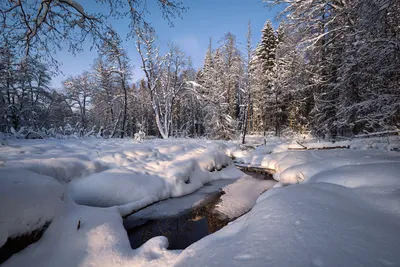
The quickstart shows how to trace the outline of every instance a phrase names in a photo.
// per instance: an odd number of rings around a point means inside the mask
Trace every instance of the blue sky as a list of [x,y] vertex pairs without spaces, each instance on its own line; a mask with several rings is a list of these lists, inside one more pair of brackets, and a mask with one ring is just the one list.
[[[253,46],[257,43],[261,35],[261,30],[266,20],[271,20],[276,28],[278,24],[275,18],[281,8],[277,7],[272,9],[268,8],[261,0],[181,0],[188,9],[187,12],[183,14],[183,18],[177,18],[173,20],[174,27],[171,27],[162,17],[155,0],[148,0],[148,8],[151,13],[146,15],[149,22],[155,27],[161,49],[165,48],[168,42],[172,42],[179,45],[182,49],[190,55],[193,61],[193,65],[196,69],[201,67],[203,63],[205,53],[211,36],[214,48],[218,45],[218,41],[228,32],[232,32],[236,37],[242,49],[245,47],[248,21],[251,21],[253,34]],[[85,51],[80,53],[75,57],[67,50],[59,52],[55,57],[63,64],[60,67],[63,73],[53,78],[52,84],[56,88],[61,88],[61,82],[71,75],[80,75],[84,70],[89,70],[96,56],[96,51],[90,51],[87,43]],[[140,68],[140,59],[134,47],[134,40],[128,40],[124,42],[124,47],[127,51],[132,65],[134,65],[134,71],[133,81],[136,81],[144,76]],[[121,36],[125,39],[125,35],[128,30],[126,18],[114,22],[113,25]],[[83,6],[90,12],[93,6]]]

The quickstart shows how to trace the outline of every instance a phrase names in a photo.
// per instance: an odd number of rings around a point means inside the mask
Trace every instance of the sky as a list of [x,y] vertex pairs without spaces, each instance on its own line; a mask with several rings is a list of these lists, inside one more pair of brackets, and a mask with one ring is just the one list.
[[[155,0],[148,0],[148,9],[150,13],[146,15],[146,19],[155,28],[161,52],[166,49],[167,44],[171,42],[180,46],[192,59],[193,65],[195,69],[202,68],[204,58],[211,36],[214,48],[218,46],[218,43],[226,33],[231,32],[236,36],[241,49],[245,50],[248,22],[250,21],[252,25],[253,43],[254,47],[259,40],[263,26],[267,20],[271,21],[276,28],[279,25],[275,18],[282,8],[276,7],[272,9],[268,7],[260,0],[181,0],[184,5],[188,8],[181,18],[176,18],[172,20],[175,27],[170,26],[167,21],[163,19],[161,13]],[[56,53],[55,58],[61,63],[60,70],[63,72],[53,78],[52,82],[53,88],[61,88],[61,82],[69,76],[73,76],[81,74],[82,72],[90,69],[97,55],[95,50],[90,51],[90,43],[84,44],[84,51],[79,53],[75,56],[66,50]],[[123,47],[127,50],[133,69],[133,83],[144,77],[141,69],[140,58],[137,52],[133,40],[124,41]],[[128,31],[128,19],[120,19],[113,22],[112,25],[121,36],[125,40],[125,36]],[[99,11],[99,6],[85,6],[85,0],[82,4],[87,12],[94,11]]]

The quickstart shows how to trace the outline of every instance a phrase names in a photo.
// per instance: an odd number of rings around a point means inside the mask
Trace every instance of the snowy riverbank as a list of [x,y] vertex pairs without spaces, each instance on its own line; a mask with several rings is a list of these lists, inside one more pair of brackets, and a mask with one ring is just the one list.
[[[9,259],[3,266],[235,266],[391,266],[400,265],[398,253],[400,230],[400,156],[398,152],[370,149],[346,149],[294,151],[281,142],[270,143],[253,150],[242,151],[239,146],[231,143],[200,140],[156,140],[138,144],[128,140],[89,140],[16,140],[0,147],[0,154],[3,165],[0,169],[0,209],[1,213],[0,246],[10,237],[14,237],[39,228],[51,221],[50,225],[40,240]],[[230,185],[226,182],[226,205],[219,208],[234,214],[244,202],[244,208],[251,207],[260,192],[253,197],[246,198],[246,190],[254,186],[234,166],[230,156],[236,157],[236,161],[274,170],[277,184],[258,198],[252,210],[219,231],[200,240],[182,251],[168,250],[168,243],[165,237],[155,237],[138,249],[132,251],[121,217],[158,200],[190,194],[209,182],[224,179],[242,179]],[[159,216],[155,206],[147,211],[149,217]]]

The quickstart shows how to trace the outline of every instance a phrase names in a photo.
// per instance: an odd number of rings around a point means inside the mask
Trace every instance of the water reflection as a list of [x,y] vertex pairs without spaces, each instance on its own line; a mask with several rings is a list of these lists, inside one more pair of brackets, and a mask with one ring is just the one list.
[[135,249],[139,247],[150,239],[157,236],[164,236],[168,238],[169,242],[169,249],[184,249],[193,243],[210,234],[217,231],[228,224],[228,220],[224,218],[215,211],[214,210],[215,202],[196,210],[193,210],[179,217],[148,221],[141,225],[128,230],[128,234],[132,249]]

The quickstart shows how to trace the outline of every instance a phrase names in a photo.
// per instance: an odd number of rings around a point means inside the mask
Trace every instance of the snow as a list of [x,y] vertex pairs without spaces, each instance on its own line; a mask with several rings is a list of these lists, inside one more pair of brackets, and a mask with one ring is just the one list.
[[0,247],[4,245],[8,237],[14,237],[20,234],[29,233],[42,227],[47,223],[51,221],[58,208],[61,203],[64,189],[62,185],[56,180],[50,177],[37,174],[21,169],[13,169],[0,167],[0,215]]
[[[158,237],[153,239],[148,242],[138,250],[132,250],[125,230],[122,225],[122,219],[116,207],[102,209],[77,205],[70,201],[64,205],[42,237],[38,242],[30,246],[4,263],[4,266],[57,266],[64,267],[75,266],[157,266],[162,263],[170,266],[168,259],[172,259],[176,252],[166,250],[168,243],[165,237]],[[80,220],[80,228],[77,230],[78,223]]]
[[225,152],[210,145],[205,147],[197,144],[190,144],[180,145],[169,142],[161,145],[150,147],[148,143],[144,145],[138,144],[136,149],[132,151],[122,151],[112,157],[108,155],[98,160],[109,163],[116,162],[118,166],[102,172],[93,174],[87,177],[70,182],[69,190],[71,197],[79,204],[102,207],[121,206],[122,215],[128,214],[143,205],[131,205],[132,203],[143,202],[147,204],[172,197],[176,197],[189,194],[198,189],[208,182],[220,179],[236,179],[242,176],[242,173],[232,166],[232,162]]
[[250,210],[255,204],[257,199],[262,193],[271,188],[277,183],[272,180],[259,180],[246,175],[233,183],[224,187],[223,190],[225,194],[221,196],[221,202],[216,205],[216,210],[220,213],[226,216],[230,219],[234,219],[244,214]]
[[[9,259],[3,266],[261,266],[398,266],[400,262],[398,250],[400,246],[400,152],[390,152],[387,145],[363,146],[367,141],[352,141],[350,149],[312,150],[288,150],[292,142],[272,141],[253,150],[230,143],[201,140],[152,140],[139,144],[128,140],[76,140],[16,141],[0,148],[0,155],[4,166],[0,167],[0,182],[1,240],[37,229],[48,221],[53,221],[40,240]],[[216,209],[233,219],[254,206],[249,212],[230,223],[225,227],[193,244],[184,250],[170,251],[166,237],[155,237],[136,250],[132,250],[121,217],[156,201],[172,197],[180,197],[160,202],[131,216],[130,220],[158,218],[180,213],[205,201],[208,194],[215,192],[221,187],[226,193]],[[273,170],[277,183],[248,177],[234,167],[230,155],[239,162]],[[359,149],[354,149],[354,144],[360,144]],[[75,165],[78,170],[70,171]]]
[[287,153],[280,161],[275,163],[274,169],[278,171],[278,172],[274,174],[274,178],[284,184],[289,184],[298,183],[308,179],[319,172],[332,170],[342,166],[363,165],[376,163],[399,162],[400,160],[400,155],[397,153],[388,153],[382,154],[382,152],[370,150],[366,151],[350,150],[328,150],[324,151],[310,151],[301,157],[301,153]]
[[151,141],[139,144],[129,140],[115,140],[77,139],[75,140],[8,140],[6,144],[0,147],[0,156],[2,163],[0,170],[1,214],[0,245],[4,244],[7,238],[29,233],[40,228],[47,222],[52,220],[60,203],[64,192],[78,204],[99,207],[110,207],[117,206],[121,215],[126,215],[136,210],[160,200],[181,196],[194,192],[208,182],[221,179],[239,179],[243,174],[232,165],[232,161],[227,154],[234,150],[236,145],[216,142],[189,140]]
[[326,183],[312,183],[272,189],[266,192],[254,208],[247,214],[212,235],[208,236],[193,244],[181,253],[173,266],[300,266],[397,266],[400,262],[400,256],[398,252],[400,230],[397,218],[384,213],[365,203],[364,199],[357,194],[353,190],[342,186]]

